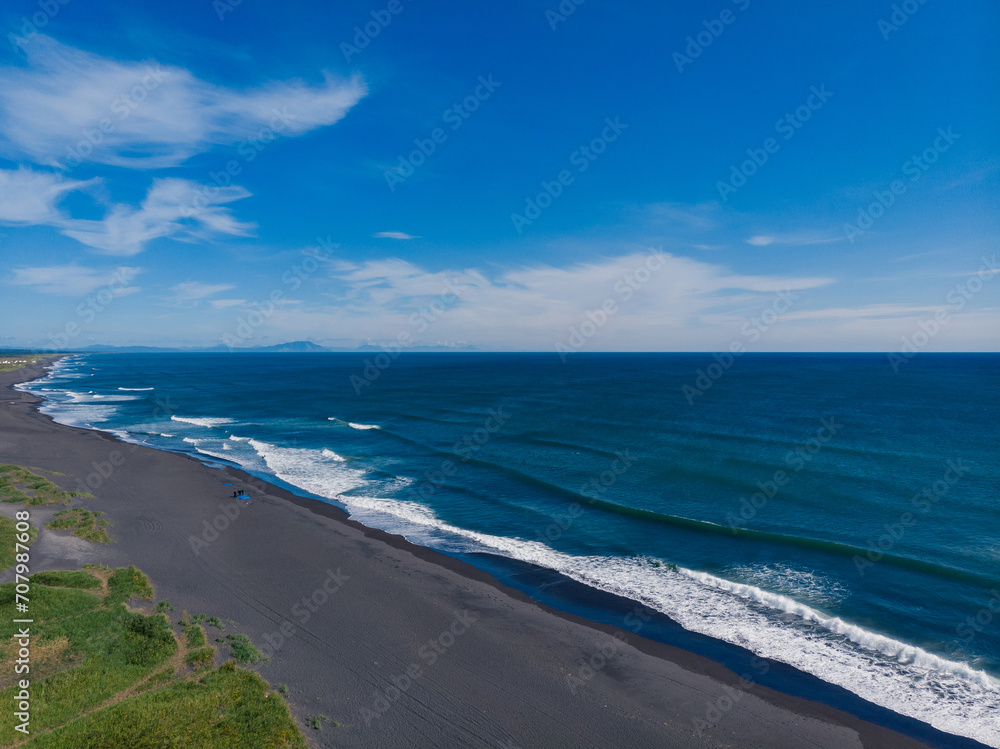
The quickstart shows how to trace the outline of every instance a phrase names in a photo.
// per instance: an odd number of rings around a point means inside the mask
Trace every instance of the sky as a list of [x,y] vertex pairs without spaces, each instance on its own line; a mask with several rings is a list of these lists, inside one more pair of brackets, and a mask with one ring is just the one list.
[[268,2],[264,0],[188,0],[151,4],[72,0],[10,0],[0,16],[0,345],[62,350],[95,344],[248,347],[304,340],[335,347],[462,347],[506,351],[1000,351],[1000,99],[1000,6],[987,0],[906,2],[714,0],[668,3],[585,0]]

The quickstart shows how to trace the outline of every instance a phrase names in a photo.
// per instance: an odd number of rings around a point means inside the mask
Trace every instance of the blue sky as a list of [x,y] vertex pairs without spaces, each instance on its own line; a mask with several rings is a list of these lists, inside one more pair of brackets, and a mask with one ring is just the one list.
[[4,3],[0,49],[0,344],[52,348],[106,344],[251,346],[306,339],[329,345],[470,345],[493,350],[819,350],[998,350],[1000,157],[996,2],[764,2],[723,0],[682,4],[532,1],[495,3],[187,1],[145,4],[44,0]]

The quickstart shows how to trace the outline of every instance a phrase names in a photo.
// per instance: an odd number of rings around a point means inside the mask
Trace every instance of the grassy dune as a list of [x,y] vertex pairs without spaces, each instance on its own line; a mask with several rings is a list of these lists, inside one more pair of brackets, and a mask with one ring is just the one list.
[[[145,574],[133,567],[111,570],[90,565],[82,571],[38,573],[31,578],[32,653],[30,737],[13,730],[16,722],[10,711],[0,711],[0,745],[32,748],[127,746],[136,749],[147,747],[306,747],[284,700],[255,673],[241,668],[232,660],[213,668],[216,654],[198,623],[188,623],[178,634],[164,614],[130,610],[126,601],[151,600],[153,591]],[[0,619],[0,702],[14,705],[15,624]],[[0,585],[0,608],[13,611],[14,584]]]

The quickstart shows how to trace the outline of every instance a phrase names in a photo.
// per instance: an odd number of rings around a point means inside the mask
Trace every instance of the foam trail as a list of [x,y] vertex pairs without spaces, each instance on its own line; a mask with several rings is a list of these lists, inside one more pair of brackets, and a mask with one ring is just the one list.
[[376,425],[348,422],[335,417],[328,417],[328,420],[348,425],[350,427],[359,430],[378,430],[383,427]]
[[155,389],[151,387],[143,388],[131,388],[119,387],[118,390],[123,391],[151,391]]
[[205,417],[183,417],[172,415],[170,420],[200,426],[212,428],[218,427],[223,425],[235,423],[235,419],[227,418]]

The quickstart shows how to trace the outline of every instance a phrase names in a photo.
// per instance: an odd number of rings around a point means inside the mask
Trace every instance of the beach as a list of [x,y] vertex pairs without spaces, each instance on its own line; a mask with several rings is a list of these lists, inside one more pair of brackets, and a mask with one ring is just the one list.
[[[772,690],[701,656],[638,635],[648,614],[637,606],[629,629],[599,624],[550,609],[466,563],[352,521],[338,508],[294,495],[237,470],[213,468],[187,456],[121,442],[109,434],[60,425],[37,411],[38,398],[11,389],[12,385],[44,374],[39,365],[0,375],[0,461],[64,474],[51,479],[66,490],[79,490],[81,481],[94,496],[81,501],[84,507],[105,513],[114,543],[102,546],[44,529],[32,550],[33,570],[74,569],[87,562],[116,566],[134,564],[149,575],[158,599],[170,601],[177,610],[221,617],[230,630],[246,633],[271,659],[256,669],[274,686],[287,685],[290,706],[302,725],[305,715],[322,714],[341,724],[306,733],[315,746],[414,747],[832,747],[921,747],[929,745],[820,703]],[[32,523],[40,525],[52,508],[32,508]],[[232,495],[245,488],[253,499],[245,503]],[[974,742],[956,739],[954,746],[975,746]],[[4,515],[21,508],[3,504]]]

